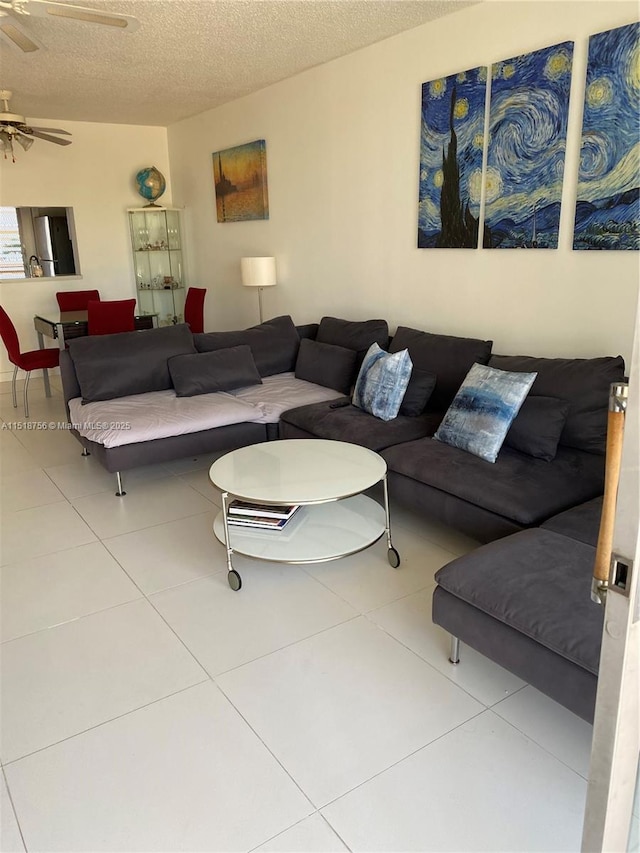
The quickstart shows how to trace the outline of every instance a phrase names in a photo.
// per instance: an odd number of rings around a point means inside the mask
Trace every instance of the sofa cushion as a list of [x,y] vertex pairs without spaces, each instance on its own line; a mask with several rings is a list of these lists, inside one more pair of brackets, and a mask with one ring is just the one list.
[[321,319],[316,338],[320,342],[341,346],[356,351],[358,355],[357,362],[358,369],[367,351],[372,344],[376,343],[383,349],[388,348],[389,338],[388,325],[385,319],[375,319],[363,321],[352,321],[326,316]]
[[543,523],[541,527],[555,532],[592,546],[597,547],[603,503],[603,497],[600,496],[592,500],[581,504],[566,511],[554,516]]
[[296,330],[301,340],[306,338],[314,340],[316,339],[317,333],[319,327],[319,323],[311,323],[307,324],[296,325]]
[[387,353],[374,342],[365,356],[356,381],[352,399],[353,405],[385,421],[389,421],[397,417],[411,374],[412,364],[407,349],[391,354]]
[[607,415],[610,384],[624,380],[624,361],[621,356],[586,359],[542,358],[524,356],[493,355],[490,360],[490,365],[504,370],[515,371],[537,372],[537,377],[531,390],[531,394],[561,398],[569,402],[570,408],[559,444],[595,453],[605,454]]
[[434,439],[469,452],[491,463],[495,462],[507,432],[535,378],[536,373],[522,373],[503,371],[484,365],[474,364],[469,371],[436,432]]
[[221,391],[226,391],[262,383],[249,346],[245,345],[215,351],[175,356],[168,360],[169,370],[177,397],[196,396]]
[[295,367],[295,377],[348,394],[351,390],[355,375],[356,351],[344,347],[328,344],[308,339],[301,339]]
[[590,599],[591,574],[595,552],[593,548],[548,530],[536,529],[520,532],[482,547],[446,565],[435,574],[437,584],[451,594],[520,632],[549,649],[594,674],[598,672],[604,608],[594,605]]
[[488,341],[423,332],[409,327],[399,326],[389,348],[392,353],[407,348],[415,367],[435,373],[437,377],[436,384],[428,404],[429,411],[444,411],[453,399],[473,363],[487,364],[491,351],[492,341]]
[[420,415],[425,409],[433,391],[437,380],[436,374],[429,371],[418,368],[414,366],[412,369],[411,376],[400,407],[400,414],[405,415],[410,417]]
[[503,446],[495,463],[491,465],[478,457],[437,441],[423,439],[396,447],[389,447],[383,454],[391,470],[511,520],[522,526],[537,525],[552,515],[602,494],[604,479],[604,457],[561,446],[553,462],[545,462]]
[[228,392],[235,397],[258,407],[261,412],[260,423],[275,424],[279,422],[283,413],[295,408],[325,401],[335,401],[341,397],[340,392],[295,377],[294,373],[289,372],[265,377],[262,384],[238,389]]
[[80,435],[109,449],[131,445],[151,444],[166,439],[172,440],[188,434],[200,433],[237,424],[258,423],[261,413],[259,408],[224,392],[186,397],[177,397],[173,389],[121,397],[113,400],[92,402],[82,406],[77,398],[69,401],[70,416]]
[[438,416],[424,414],[417,417],[407,417],[400,415],[391,421],[383,421],[352,405],[332,409],[328,401],[295,408],[283,413],[281,419],[281,435],[286,438],[288,425],[319,438],[343,441],[361,445],[377,452],[387,447],[432,434],[438,422]]
[[530,393],[524,401],[505,438],[504,444],[528,455],[551,462],[555,457],[560,438],[570,407],[568,401],[557,398],[541,396],[532,396]]
[[172,383],[167,360],[174,356],[196,352],[190,328],[185,323],[161,328],[119,334],[81,337],[69,341],[69,353],[72,359],[84,402],[107,400],[129,395],[171,389]]
[[294,324],[290,316],[280,316],[245,330],[202,333],[194,335],[195,348],[200,352],[207,352],[240,345],[248,345],[251,349],[258,372],[262,377],[293,370],[295,366],[300,340]]

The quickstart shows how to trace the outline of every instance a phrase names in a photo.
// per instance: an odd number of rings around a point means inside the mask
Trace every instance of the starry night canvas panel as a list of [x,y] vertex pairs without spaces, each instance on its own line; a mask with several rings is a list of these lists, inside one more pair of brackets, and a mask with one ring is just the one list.
[[491,90],[488,157],[485,178],[485,220],[483,244],[486,248],[524,248],[557,249],[573,52],[573,42],[566,42],[494,64],[491,73]]
[[423,83],[422,90],[418,232],[417,248],[477,248],[485,120],[487,68],[481,67]]
[[635,23],[591,36],[589,46],[573,248],[583,250],[639,250],[640,246],[640,24]]

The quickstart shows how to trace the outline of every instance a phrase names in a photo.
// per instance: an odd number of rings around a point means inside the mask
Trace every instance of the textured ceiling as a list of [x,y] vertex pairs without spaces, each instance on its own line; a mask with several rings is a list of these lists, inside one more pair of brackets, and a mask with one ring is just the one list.
[[303,71],[465,7],[480,0],[85,0],[71,0],[73,4],[135,16],[141,26],[131,33],[86,23],[37,17],[18,18],[24,28],[41,42],[44,49],[25,55],[0,41],[0,87],[13,90],[12,110],[28,117],[164,126],[215,107]]

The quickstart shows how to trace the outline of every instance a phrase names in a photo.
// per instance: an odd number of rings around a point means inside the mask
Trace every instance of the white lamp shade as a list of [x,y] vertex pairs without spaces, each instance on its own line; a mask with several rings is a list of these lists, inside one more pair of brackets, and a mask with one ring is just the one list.
[[267,287],[276,285],[276,262],[274,257],[246,257],[241,259],[241,267],[242,285],[252,287]]

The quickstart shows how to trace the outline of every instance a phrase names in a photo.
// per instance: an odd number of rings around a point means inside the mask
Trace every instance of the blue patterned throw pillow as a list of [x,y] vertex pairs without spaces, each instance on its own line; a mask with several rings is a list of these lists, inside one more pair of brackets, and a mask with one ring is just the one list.
[[434,439],[469,452],[489,462],[495,462],[508,430],[538,373],[509,372],[476,363],[472,366],[445,415],[435,435]]
[[391,354],[381,349],[377,343],[373,343],[367,351],[357,378],[352,399],[352,404],[385,421],[393,420],[398,414],[410,378],[413,365],[407,349]]

